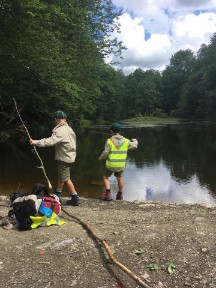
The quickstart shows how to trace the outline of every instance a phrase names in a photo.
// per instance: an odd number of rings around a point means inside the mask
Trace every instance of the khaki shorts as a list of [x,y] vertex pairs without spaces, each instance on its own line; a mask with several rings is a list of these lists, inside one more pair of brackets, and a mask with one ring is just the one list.
[[58,167],[57,165],[58,175],[58,182],[63,183],[66,181],[68,181],[70,178],[70,171],[71,163],[61,162],[63,161],[58,161]]
[[114,172],[114,176],[118,178],[121,177],[122,177],[123,173],[123,170],[116,172],[115,172],[108,170],[105,166],[104,172],[104,176],[108,177],[109,178]]

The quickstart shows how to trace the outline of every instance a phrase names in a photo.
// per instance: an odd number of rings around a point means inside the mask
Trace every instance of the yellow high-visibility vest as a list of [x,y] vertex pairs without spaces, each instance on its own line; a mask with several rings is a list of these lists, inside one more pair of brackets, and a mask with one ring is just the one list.
[[60,226],[66,223],[65,221],[61,220],[59,216],[55,213],[53,212],[50,218],[49,218],[45,216],[30,216],[30,217],[32,221],[31,228],[34,229],[40,226],[46,226],[48,227],[52,225],[60,225]]
[[124,168],[126,164],[127,153],[129,144],[129,140],[126,138],[123,139],[125,140],[124,142],[120,147],[116,147],[114,143],[113,143],[111,139],[108,139],[108,144],[110,147],[110,153],[106,161],[106,166],[112,168]]

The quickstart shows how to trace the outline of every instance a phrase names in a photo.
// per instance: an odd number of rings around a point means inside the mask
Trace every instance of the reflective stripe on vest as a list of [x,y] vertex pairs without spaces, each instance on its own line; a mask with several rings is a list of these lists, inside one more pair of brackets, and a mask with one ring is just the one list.
[[119,148],[115,146],[115,145],[109,138],[108,141],[108,145],[110,146],[110,150],[111,150],[106,161],[106,166],[116,168],[114,167],[120,168],[124,168],[126,164],[127,153],[129,144],[129,140],[125,138],[124,139],[125,141]]

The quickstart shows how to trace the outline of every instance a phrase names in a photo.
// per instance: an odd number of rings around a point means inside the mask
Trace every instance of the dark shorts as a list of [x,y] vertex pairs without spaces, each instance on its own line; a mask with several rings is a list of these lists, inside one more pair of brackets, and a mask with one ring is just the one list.
[[63,183],[66,181],[68,181],[70,178],[70,171],[71,163],[61,162],[63,161],[58,161],[58,167],[57,165],[58,175],[58,182]]
[[116,172],[115,172],[108,170],[105,166],[104,172],[104,176],[108,177],[109,178],[114,172],[114,176],[118,178],[121,177],[122,177],[123,173],[123,170]]

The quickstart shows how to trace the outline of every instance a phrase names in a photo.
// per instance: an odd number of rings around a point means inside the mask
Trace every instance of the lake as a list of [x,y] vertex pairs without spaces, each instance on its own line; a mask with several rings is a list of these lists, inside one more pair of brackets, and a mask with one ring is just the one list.
[[[134,150],[129,150],[126,168],[124,172],[124,199],[130,201],[148,201],[174,203],[184,203],[189,204],[202,203],[216,206],[216,179],[215,174],[216,152],[216,126],[202,123],[178,123],[180,124],[136,125],[122,125],[122,134],[129,139],[135,138],[139,141],[138,149]],[[76,163],[72,166],[71,176],[76,188],[81,197],[98,198],[104,188],[102,182],[102,178],[104,163],[97,160],[104,148],[105,141],[109,136],[104,133],[109,133],[109,127],[96,126],[88,129],[80,129],[76,131],[77,139],[77,154]],[[0,143],[0,195],[8,195],[13,192],[18,190],[23,191],[30,191],[34,184],[38,182],[47,184],[41,169],[37,168],[40,164],[27,139],[20,138],[18,139],[10,139],[5,143]],[[56,165],[54,159],[54,147],[36,148],[43,161],[47,175],[54,189],[56,180]],[[111,175],[110,179],[112,192],[114,197],[118,189],[115,177]],[[63,196],[69,195],[64,189]]]

